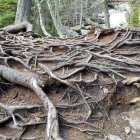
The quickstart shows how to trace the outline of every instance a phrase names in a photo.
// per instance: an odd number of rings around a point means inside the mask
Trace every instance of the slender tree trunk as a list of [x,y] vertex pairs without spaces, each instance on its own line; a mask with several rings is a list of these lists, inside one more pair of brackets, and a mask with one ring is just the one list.
[[78,11],[78,0],[75,0],[75,10],[76,8],[75,13],[76,17],[75,18],[75,25],[77,25],[78,21],[78,16],[77,18],[78,14],[77,15]]
[[105,24],[107,28],[110,28],[109,13],[108,10],[107,0],[104,0],[103,5],[104,14],[105,18]]
[[82,27],[82,23],[83,15],[83,0],[80,0],[80,27]]
[[45,36],[50,37],[52,36],[46,31],[43,21],[42,17],[41,8],[39,0],[35,0],[35,3],[38,10],[39,15],[40,23],[41,28]]
[[[53,12],[53,7],[52,9],[51,1],[50,0],[46,0],[46,3],[49,9],[53,22],[59,36],[59,37],[64,38],[64,36],[62,32],[62,25],[59,15],[59,13],[57,13],[57,18]],[[56,4],[56,3],[55,2],[55,4]],[[57,8],[58,8],[58,7],[57,6]]]

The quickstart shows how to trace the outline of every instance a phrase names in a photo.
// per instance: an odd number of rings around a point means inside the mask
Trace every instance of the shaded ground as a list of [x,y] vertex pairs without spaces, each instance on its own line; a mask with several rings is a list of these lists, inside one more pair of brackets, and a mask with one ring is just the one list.
[[[8,66],[19,71],[36,73],[40,75],[44,78],[48,77],[48,83],[43,89],[48,96],[57,108],[59,114],[60,134],[66,140],[93,140],[104,139],[111,134],[119,136],[119,138],[132,140],[133,139],[139,139],[139,128],[134,128],[132,124],[131,126],[125,116],[129,115],[130,112],[140,107],[137,105],[131,105],[129,104],[132,99],[139,96],[139,84],[137,80],[131,81],[133,77],[139,77],[140,73],[140,62],[139,64],[140,56],[140,38],[139,31],[131,30],[133,31],[117,31],[109,35],[101,36],[96,43],[94,34],[89,35],[85,38],[77,39],[70,39],[64,40],[56,39],[36,38],[32,37],[27,34],[10,35],[0,35],[0,46],[1,50],[0,55],[0,64]],[[43,140],[45,133],[45,127],[47,116],[43,108],[36,108],[29,110],[20,110],[17,112],[25,120],[24,124],[27,124],[22,127],[15,127],[13,121],[9,120],[4,122],[0,122],[0,135],[1,139],[4,139],[4,135],[13,139],[34,139]],[[27,105],[25,104],[35,105],[42,104],[36,95],[31,90],[9,82],[2,79],[0,83],[0,102],[9,105]],[[77,90],[72,87],[67,85],[62,82],[45,75],[43,70],[38,65],[38,63],[42,63],[47,67],[59,78],[69,83],[78,89]],[[4,109],[0,109],[0,120],[3,120],[8,115]],[[125,127],[129,127],[131,130],[130,135],[125,133]],[[21,121],[17,116],[17,122]],[[129,81],[128,77],[132,78]],[[117,34],[119,35],[115,38],[114,38]],[[124,85],[130,83],[130,85]],[[136,112],[140,112],[137,109]]]

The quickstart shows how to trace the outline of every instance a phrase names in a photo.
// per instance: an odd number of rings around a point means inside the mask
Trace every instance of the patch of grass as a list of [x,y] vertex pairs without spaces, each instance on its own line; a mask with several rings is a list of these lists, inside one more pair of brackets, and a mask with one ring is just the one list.
[[130,21],[130,27],[135,28],[140,27],[140,18],[139,20],[140,14],[140,1],[138,0],[133,0],[130,2],[131,8]]
[[0,28],[1,28],[13,23],[15,18],[16,10],[16,0],[0,0]]

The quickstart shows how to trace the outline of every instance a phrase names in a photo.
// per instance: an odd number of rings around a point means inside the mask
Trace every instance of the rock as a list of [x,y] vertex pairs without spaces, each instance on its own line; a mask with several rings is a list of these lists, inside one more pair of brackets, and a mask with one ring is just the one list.
[[140,108],[137,109],[133,110],[127,113],[127,115],[121,117],[123,118],[123,119],[129,122],[130,126],[132,126],[136,131],[137,129],[140,130]]
[[120,137],[115,135],[109,134],[106,139],[107,140],[124,140],[120,138]]
[[105,139],[95,138],[85,138],[85,140],[103,140]]
[[73,37],[78,37],[79,35],[76,31],[70,30],[70,35]]
[[98,24],[105,24],[105,22],[104,18],[98,18],[97,21]]
[[127,22],[126,15],[126,11],[121,12],[117,11],[116,13],[112,13],[110,16],[110,26],[113,28],[122,26],[120,27],[124,26],[122,27],[127,27],[128,23]]
[[72,37],[78,37],[79,35],[76,31],[72,30],[67,30],[67,38],[72,38],[70,37],[74,38]]
[[[95,140],[103,140],[105,139],[101,139],[97,138]],[[93,140],[95,139],[91,139]]]
[[129,135],[131,131],[130,127],[125,127],[125,132],[128,136]]
[[69,27],[65,26],[63,26],[62,32],[65,38],[72,38],[80,36],[79,35],[76,31],[69,29]]
[[89,30],[93,29],[92,28],[90,25],[88,26],[83,26],[82,29]]
[[93,26],[97,26],[99,24],[97,22],[93,22],[91,19],[87,18],[85,20],[84,26],[89,26],[87,25]]
[[80,31],[81,28],[80,25],[76,25],[76,26],[70,28],[70,30],[79,31]]
[[87,35],[90,31],[91,30],[87,30],[81,29],[81,35]]
[[132,130],[132,134],[136,134],[136,131],[134,130]]

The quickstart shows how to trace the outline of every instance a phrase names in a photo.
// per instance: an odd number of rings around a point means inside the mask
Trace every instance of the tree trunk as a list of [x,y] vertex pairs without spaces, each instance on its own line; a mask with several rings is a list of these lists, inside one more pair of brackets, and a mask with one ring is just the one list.
[[82,23],[83,15],[83,0],[80,0],[80,29],[82,27]]
[[109,13],[108,10],[107,0],[104,0],[103,3],[103,7],[105,19],[105,24],[107,28],[110,28]]
[[[59,37],[64,38],[64,36],[61,30],[62,30],[62,25],[61,20],[58,12],[56,16],[53,12],[53,9],[51,3],[51,1],[50,0],[46,0],[46,3],[49,9],[50,13],[51,16],[55,27],[59,36]],[[56,3],[55,7],[57,5],[58,6],[56,2],[55,5]],[[58,7],[57,6],[57,8],[58,8]],[[55,8],[55,10],[56,10],[56,9]]]
[[52,36],[46,31],[46,30],[43,22],[41,10],[41,6],[39,0],[35,0],[35,3],[38,10],[39,15],[40,23],[41,28],[45,36],[50,37]]
[[17,9],[16,13],[15,24],[20,23],[24,21],[28,21],[31,13],[32,0],[18,0]]
[[[47,118],[46,133],[45,131],[46,136],[45,140],[63,140],[59,135],[59,129],[58,116],[57,111],[55,107],[51,101],[48,97],[44,92],[42,89],[43,85],[45,82],[40,79],[38,75],[30,73],[26,73],[17,71],[13,69],[5,67],[1,65],[0,66],[0,77],[13,83],[18,84],[25,87],[29,88],[35,92],[36,94],[41,100],[44,106],[46,112],[48,112]],[[41,66],[43,67],[42,64]]]
[[30,24],[28,20],[29,20],[31,12],[32,0],[18,0],[17,9],[16,13],[15,24],[7,26],[8,27],[3,28],[3,32],[16,33],[20,32],[21,31],[31,32],[32,30],[32,24]]

